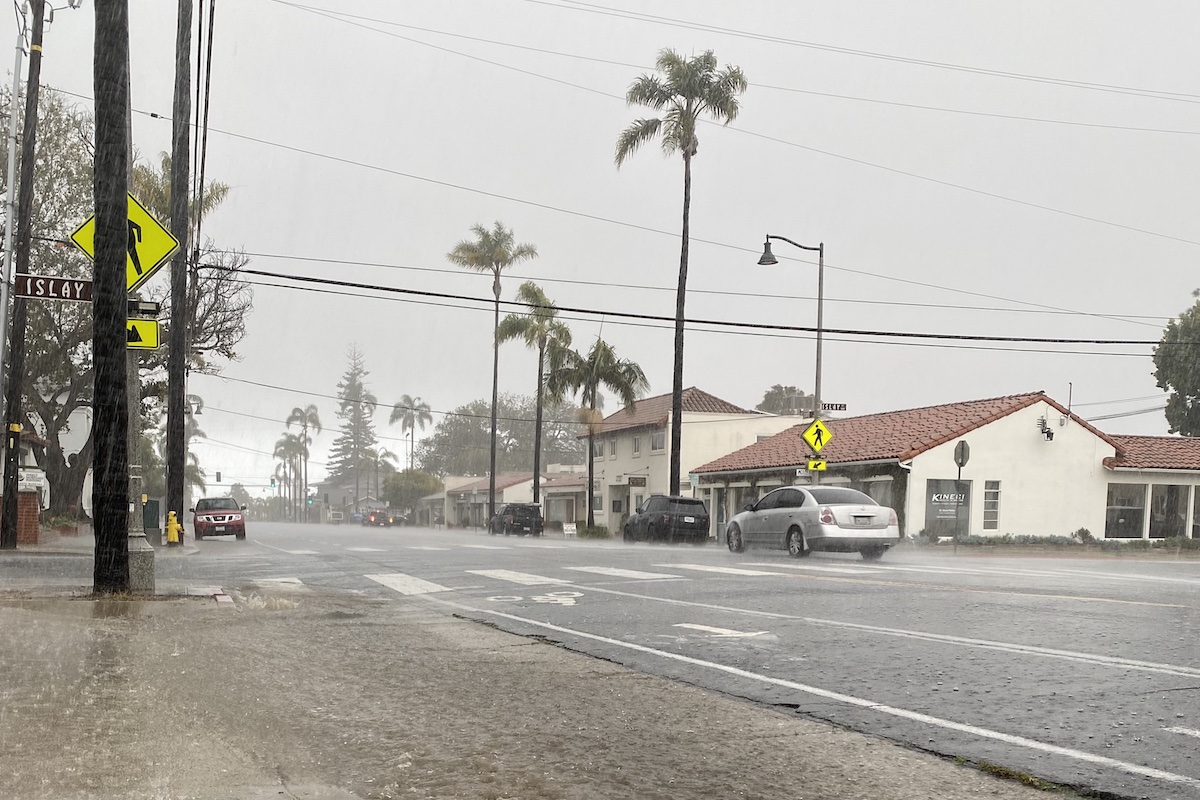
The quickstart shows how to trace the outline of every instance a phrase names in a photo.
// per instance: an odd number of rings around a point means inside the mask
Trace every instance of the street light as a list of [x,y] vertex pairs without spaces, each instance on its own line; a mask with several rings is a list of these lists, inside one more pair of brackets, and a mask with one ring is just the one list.
[[[764,250],[757,264],[766,266],[778,264],[778,261],[771,251],[771,239],[783,241],[803,250],[818,252],[818,291],[816,337],[816,356],[813,403],[813,420],[819,419],[822,411],[821,395],[823,326],[824,247],[823,242],[815,247],[803,245],[785,237],[768,234],[764,243]],[[815,484],[817,477],[814,473],[813,481]]]

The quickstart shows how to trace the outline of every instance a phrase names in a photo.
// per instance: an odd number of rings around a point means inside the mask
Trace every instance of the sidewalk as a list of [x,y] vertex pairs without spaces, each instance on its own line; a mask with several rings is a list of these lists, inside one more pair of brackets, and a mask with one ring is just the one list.
[[210,599],[119,600],[0,598],[0,675],[0,741],[9,767],[0,772],[0,796],[28,798],[399,798],[516,798],[542,800],[742,797],[835,800],[844,798],[1045,800],[1045,793],[973,768],[798,716],[642,673],[445,614],[417,598],[373,598],[276,585],[225,587],[237,602],[220,605]]
[[[49,528],[43,527],[39,533],[39,541],[37,545],[18,545],[16,552],[21,553],[68,556],[73,555],[93,557],[95,550],[95,538],[90,524],[84,523],[78,527],[78,533],[61,533]],[[200,552],[189,535],[185,536],[181,546],[173,547],[164,546],[155,548],[155,558],[188,555]]]

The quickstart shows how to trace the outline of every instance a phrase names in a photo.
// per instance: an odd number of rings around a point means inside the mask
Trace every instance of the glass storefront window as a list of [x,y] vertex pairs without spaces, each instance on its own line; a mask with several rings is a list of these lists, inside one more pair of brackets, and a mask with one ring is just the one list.
[[1109,483],[1108,488],[1105,535],[1106,538],[1142,538],[1146,484]]

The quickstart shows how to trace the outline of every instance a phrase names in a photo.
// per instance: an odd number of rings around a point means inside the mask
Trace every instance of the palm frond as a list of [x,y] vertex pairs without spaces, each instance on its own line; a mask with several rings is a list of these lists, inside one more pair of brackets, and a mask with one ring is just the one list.
[[624,161],[630,156],[642,145],[657,135],[663,123],[662,119],[654,118],[636,120],[620,134],[617,141],[614,160],[619,169]]
[[673,94],[670,89],[658,76],[650,75],[640,75],[630,86],[626,94],[627,105],[643,105],[656,110],[660,109],[672,100]]

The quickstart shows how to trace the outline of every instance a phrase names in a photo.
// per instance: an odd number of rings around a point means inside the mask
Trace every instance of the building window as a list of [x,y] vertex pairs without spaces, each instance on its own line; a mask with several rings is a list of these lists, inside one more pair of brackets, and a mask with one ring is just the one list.
[[604,439],[593,439],[592,452],[593,458],[602,458],[604,455]]
[[666,435],[665,428],[661,430],[657,430],[652,433],[651,448],[652,451],[661,451],[665,450],[665,445]]
[[609,456],[614,458],[617,454],[617,439],[613,436],[609,441]]
[[1142,534],[1145,508],[1146,484],[1108,483],[1105,538],[1141,538]]
[[998,530],[998,526],[1000,503],[1000,481],[985,481],[984,497],[983,528],[987,530]]
[[617,514],[622,513],[622,500],[619,498],[614,498],[612,502],[612,513]]
[[639,456],[641,451],[640,444],[640,436],[634,436],[632,440],[632,454],[635,456]]
[[1183,485],[1153,485],[1151,492],[1151,508],[1149,537],[1154,538],[1181,537],[1186,535],[1186,518],[1189,486]]
[[593,500],[592,507],[594,511],[602,511],[603,507],[603,499],[602,495],[594,495]]

